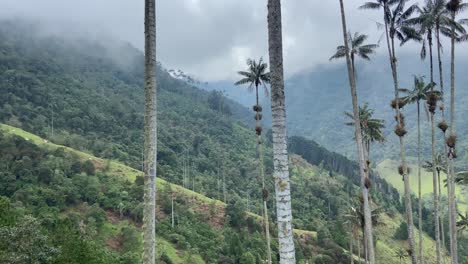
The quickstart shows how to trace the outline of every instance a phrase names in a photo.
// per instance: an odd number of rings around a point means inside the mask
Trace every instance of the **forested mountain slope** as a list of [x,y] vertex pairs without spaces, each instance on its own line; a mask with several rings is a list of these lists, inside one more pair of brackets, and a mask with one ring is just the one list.
[[[2,22],[0,28],[0,121],[38,135],[48,141],[102,158],[119,161],[134,168],[122,167],[116,162],[93,163],[94,158],[83,160],[66,152],[39,147],[26,140],[2,135],[5,164],[1,172],[1,194],[14,219],[3,224],[6,228],[17,225],[29,214],[40,220],[42,227],[49,232],[51,257],[60,255],[55,245],[67,242],[57,232],[73,236],[83,249],[80,254],[97,256],[90,263],[133,263],[139,257],[137,248],[123,250],[124,241],[104,239],[122,236],[139,237],[134,229],[130,234],[116,234],[116,227],[105,225],[110,222],[118,225],[120,217],[137,228],[141,219],[141,178],[133,184],[126,179],[112,177],[115,173],[114,166],[120,167],[124,174],[135,174],[141,167],[143,116],[143,58],[141,52],[127,45],[116,42],[99,42],[73,37],[60,37],[43,33],[40,29],[24,23]],[[158,231],[167,242],[167,246],[180,250],[182,257],[191,257],[218,263],[254,263],[265,257],[261,227],[252,218],[244,217],[244,211],[261,212],[261,197],[255,146],[255,135],[248,125],[253,121],[253,114],[246,109],[214,92],[202,91],[170,76],[163,68],[158,68],[158,177],[190,189],[199,197],[208,197],[227,202],[226,213],[231,216],[211,225],[206,224],[207,216],[199,213],[194,206],[183,199],[177,201],[179,216],[176,223],[185,223],[179,231],[171,230],[169,192],[161,198],[161,221]],[[290,145],[291,151],[303,155],[293,157],[292,176],[294,226],[299,229],[317,232],[317,243],[298,243],[298,260],[315,259],[324,263],[347,263],[348,259],[344,248],[348,248],[349,234],[345,216],[352,206],[359,207],[356,165],[342,156],[330,153],[313,142],[293,137]],[[380,179],[374,177],[373,199],[375,208],[382,208],[383,227],[377,236],[377,249],[381,248],[382,263],[393,263],[392,253],[405,244],[392,238],[400,222],[402,208],[397,191]],[[266,139],[266,170],[269,180],[272,172],[271,143]],[[95,243],[107,244],[110,249],[97,247],[98,252],[89,252]],[[275,219],[274,202],[269,198],[270,219]],[[77,263],[70,259],[58,259],[55,263]],[[267,182],[269,191],[273,191],[272,180]],[[303,239],[308,240],[309,233],[302,231]],[[182,260],[186,263],[199,263],[194,260]],[[210,209],[211,200],[202,208]],[[239,259],[245,254],[246,258],[255,262]],[[90,221],[93,229],[86,231]],[[428,238],[428,247],[433,242]]]
[[[38,263],[137,263],[141,246],[140,232],[142,207],[142,173],[118,162],[101,159],[73,149],[55,144],[18,128],[0,124],[0,152],[4,166],[1,171],[2,183],[0,190],[0,208],[2,215],[0,222],[0,235],[3,241],[16,240],[11,244],[0,244],[0,259],[8,263],[24,263],[12,260],[21,256],[20,261],[38,261]],[[261,234],[261,217],[248,211],[253,208],[239,200],[225,204],[159,178],[158,189],[158,259],[163,263],[260,263],[265,254],[265,242]],[[331,176],[322,166],[312,166],[299,156],[293,154],[291,161],[293,186],[302,194],[309,189],[311,193],[300,199],[295,197],[294,207],[296,215],[302,215],[315,210],[311,205],[327,207],[326,214],[311,216],[312,223],[295,223],[318,231],[295,230],[299,261],[314,260],[320,263],[347,263],[346,238],[343,233],[347,225],[333,216],[335,210],[342,210],[333,202],[341,197],[339,189],[346,189],[346,180],[340,175]],[[396,251],[405,247],[405,242],[395,237],[400,234],[398,223],[403,222],[402,215],[393,209],[381,211],[376,221],[378,263],[400,263],[393,255]],[[427,260],[435,258],[431,249],[434,245],[430,237],[426,237]],[[322,195],[332,197],[323,190],[324,186],[335,193],[335,198],[325,204]],[[34,242],[19,250],[15,247],[26,240]],[[26,254],[27,250],[40,251],[44,254],[33,256]],[[174,213],[174,227],[172,227],[172,213]],[[276,251],[276,240],[272,247]]]

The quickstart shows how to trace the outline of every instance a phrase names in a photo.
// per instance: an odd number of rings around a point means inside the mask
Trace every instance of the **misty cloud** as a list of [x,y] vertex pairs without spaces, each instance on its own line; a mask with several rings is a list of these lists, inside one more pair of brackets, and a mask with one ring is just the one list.
[[[207,81],[235,78],[235,72],[243,68],[247,58],[267,57],[267,50],[266,0],[157,0],[158,59],[168,68],[180,69]],[[110,35],[130,43],[139,49],[143,50],[143,19],[144,1],[126,0],[1,0],[0,18],[25,17],[29,19],[45,21],[63,31],[81,30],[96,36]],[[328,58],[334,52],[334,47],[342,42],[341,25],[338,1],[299,0],[283,1],[285,71],[288,76],[324,63],[328,63]],[[371,34],[370,41],[377,42],[382,34],[377,31],[376,21],[380,20],[380,13],[363,11],[356,9],[363,1],[346,1],[350,30]]]

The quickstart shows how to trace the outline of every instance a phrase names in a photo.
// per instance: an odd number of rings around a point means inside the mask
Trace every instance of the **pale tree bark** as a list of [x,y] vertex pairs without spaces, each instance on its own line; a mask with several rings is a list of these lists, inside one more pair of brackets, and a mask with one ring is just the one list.
[[283,58],[282,35],[281,0],[268,0],[268,27],[269,55],[271,75],[271,100],[272,122],[273,146],[274,174],[277,218],[280,260],[280,264],[289,264],[296,263],[293,232],[292,219],[291,200],[287,142],[286,116],[284,86]]
[[349,240],[350,256],[350,263],[353,264],[354,264],[354,260],[353,247],[353,243],[354,241],[352,232],[351,231]]
[[[454,157],[453,152],[448,153],[449,162],[448,185],[448,190],[449,198],[448,196],[449,210],[449,220],[450,238],[451,246],[450,244],[452,264],[458,264],[458,247],[456,222],[457,218],[456,198],[455,191],[455,180]],[[450,108],[450,131],[449,136],[454,136],[455,134],[454,112],[455,104],[455,29],[452,25],[451,38],[451,85]],[[456,14],[454,11],[451,15],[453,20],[455,20]]]
[[[400,145],[400,151],[401,165],[403,174],[404,188],[405,199],[406,217],[408,228],[408,239],[410,250],[411,263],[416,264],[417,262],[415,251],[414,230],[414,224],[412,212],[411,191],[410,182],[409,184],[408,167],[406,161],[405,144],[403,135],[399,137]],[[394,36],[392,37],[389,36],[389,26],[386,19],[384,19],[386,39],[392,73],[394,84],[394,91],[395,99],[397,102],[395,109],[396,117],[398,126],[404,127],[401,118],[399,102],[399,88],[397,66],[397,61],[395,51]],[[388,2],[384,2],[384,10],[388,10]]]
[[[271,242],[270,232],[269,227],[268,210],[267,206],[268,192],[265,185],[264,161],[263,158],[263,144],[261,134],[261,129],[260,132],[257,132],[257,144],[259,159],[259,168],[261,176],[262,186],[263,211],[262,215],[267,243],[267,251],[268,263],[270,264],[272,263]],[[259,98],[258,85],[256,85],[256,103],[257,107],[256,114],[256,127],[262,127],[260,122],[261,118],[261,113],[259,107],[260,106],[259,102]]]
[[373,236],[372,229],[372,222],[370,205],[369,196],[367,172],[368,170],[366,163],[362,137],[357,94],[355,75],[350,56],[346,24],[346,19],[343,0],[339,0],[340,5],[343,35],[343,39],[346,51],[346,58],[348,71],[348,75],[351,93],[355,130],[355,138],[357,146],[360,173],[361,177],[361,187],[363,198],[364,220],[364,230],[366,245],[366,255],[368,258],[370,264],[375,264],[375,257]]
[[[442,96],[441,100],[441,104],[442,122],[446,122],[445,109],[445,101],[444,84],[443,71],[442,54],[441,56],[442,51],[442,47],[440,37],[440,26],[438,21],[436,28],[436,33],[437,49],[438,61],[439,79],[439,83],[440,91]],[[439,218],[441,238],[443,251],[445,252],[446,248],[445,243],[445,236],[443,218],[439,209]],[[438,174],[439,199],[439,205],[441,204],[442,200],[441,201],[442,194],[441,190],[440,171]],[[448,158],[446,155],[445,158],[446,164],[448,164]],[[446,145],[444,144],[446,154],[448,150]],[[445,131],[443,131],[443,136],[445,140]],[[445,258],[444,261],[445,263]]]
[[422,264],[424,259],[423,252],[423,235],[422,224],[423,226],[422,217],[422,190],[421,169],[421,135],[420,106],[420,102],[421,101],[417,100],[417,113],[418,125],[417,123],[418,129],[418,183],[418,214],[419,236],[419,262]]
[[156,204],[156,179],[157,157],[157,116],[156,93],[156,12],[155,0],[145,0],[145,114],[144,119],[145,123],[144,136],[144,151],[145,155],[144,170],[144,179],[145,183],[144,192],[143,232],[144,241],[143,264],[155,264],[156,248],[155,250],[156,242],[155,232],[156,222],[155,216]]
[[435,151],[435,134],[434,115],[435,114],[431,113],[431,122],[432,126],[431,128],[432,132],[431,135],[432,145],[431,147],[433,167],[433,197],[434,215],[434,219],[435,223],[434,227],[435,229],[436,251],[436,256],[437,264],[441,264],[441,245],[440,236],[439,209],[438,186],[438,182],[436,169],[435,164],[436,164]]
[[[434,109],[434,112],[431,112],[431,151],[432,159],[433,167],[432,165],[433,181],[433,195],[434,215],[434,219],[435,223],[434,227],[435,229],[436,251],[436,263],[439,264],[441,263],[441,244],[440,237],[439,208],[438,187],[437,172],[436,165],[435,136],[435,122],[434,118],[436,109]],[[430,79],[431,83],[434,83],[433,57],[433,55],[432,31],[428,31],[428,38],[430,57]],[[433,92],[435,88],[431,88],[431,92]]]

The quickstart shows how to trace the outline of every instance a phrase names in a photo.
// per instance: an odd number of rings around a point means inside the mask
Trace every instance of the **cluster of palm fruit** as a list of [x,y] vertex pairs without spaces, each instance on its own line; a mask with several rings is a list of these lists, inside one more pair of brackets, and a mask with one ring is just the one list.
[[396,127],[395,128],[395,134],[400,137],[404,137],[407,133],[405,119],[405,115],[404,117],[403,113],[399,112],[399,114],[395,116],[395,120],[397,123]]
[[[255,115],[255,119],[257,122],[261,121],[262,120],[262,116],[261,111],[262,113],[262,107],[259,105],[255,105],[254,104],[253,109],[256,113]],[[258,122],[257,124],[255,129],[258,136],[260,136],[262,133],[262,127]],[[261,142],[258,143],[261,144]]]
[[449,149],[448,154],[449,157],[453,158],[457,158],[457,155],[455,150],[457,138],[456,135],[452,134],[453,135],[448,136],[446,140],[446,143]]

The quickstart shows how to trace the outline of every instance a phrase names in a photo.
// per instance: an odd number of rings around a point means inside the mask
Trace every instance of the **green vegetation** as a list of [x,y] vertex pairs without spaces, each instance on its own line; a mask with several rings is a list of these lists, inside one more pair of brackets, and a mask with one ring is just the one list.
[[[25,223],[39,223],[41,233],[30,233],[40,241],[45,241],[43,263],[79,263],[80,259],[89,263],[137,263],[141,257],[142,175],[143,86],[142,55],[131,47],[104,47],[99,44],[79,40],[73,45],[66,40],[35,35],[31,30],[8,24],[0,26],[0,113],[0,159],[0,188],[1,230],[23,230]],[[256,136],[251,127],[254,121],[247,110],[218,94],[205,92],[172,78],[162,67],[158,67],[159,113],[157,242],[159,259],[167,263],[241,263],[261,262],[267,255],[261,219],[262,205],[261,178],[258,174],[255,144]],[[289,141],[291,181],[297,263],[316,261],[347,262],[351,256],[348,250],[349,235],[343,216],[350,206],[356,206],[360,178],[357,172],[357,164],[340,155],[328,151],[314,142],[300,137],[291,137]],[[382,222],[375,231],[378,263],[400,263],[392,258],[397,249],[406,247],[405,243],[392,238],[402,219],[402,208],[398,191],[381,178],[371,173],[373,209],[383,207]],[[266,131],[264,138],[266,189],[273,194],[271,131]],[[24,256],[23,252],[15,251],[0,242],[0,257],[7,257],[11,253]],[[105,51],[116,48],[127,60],[118,62]],[[425,236],[425,256],[432,259],[430,247],[434,245],[430,236]],[[269,219],[276,219],[275,203],[269,198]],[[175,227],[171,225],[171,200],[174,195]],[[278,253],[278,239],[272,239],[273,257]],[[273,238],[277,236],[274,221],[270,229]],[[226,196],[227,204],[220,202]]]
[[[400,192],[404,191],[403,190],[403,183],[399,174],[398,176],[397,170],[398,166],[396,161],[390,160],[385,160],[378,164],[377,169],[380,176],[387,181],[393,186]],[[432,172],[428,172],[424,170],[421,171],[422,183],[422,191],[423,197],[432,194]],[[456,191],[457,196],[458,200],[458,205],[462,211],[468,210],[468,201],[466,196],[464,195],[462,186],[457,186]],[[411,186],[417,186],[418,182],[417,176],[417,166],[413,165],[410,165],[410,182]],[[441,172],[441,180],[443,184],[445,182],[447,177],[445,173]],[[446,192],[446,188],[442,188],[442,196],[447,196]]]

